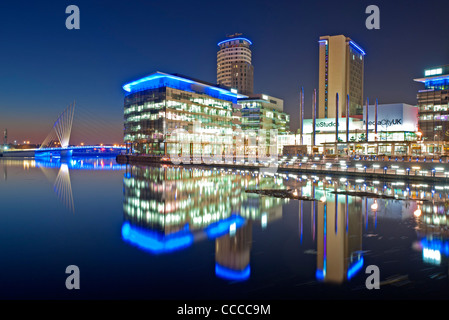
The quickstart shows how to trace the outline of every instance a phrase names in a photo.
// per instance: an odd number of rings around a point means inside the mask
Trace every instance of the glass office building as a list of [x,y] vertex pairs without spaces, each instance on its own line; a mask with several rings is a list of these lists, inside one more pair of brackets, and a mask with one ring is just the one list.
[[[290,117],[287,113],[283,112],[283,100],[263,94],[259,94],[239,99],[238,101],[241,106],[241,126],[243,131],[248,132],[255,132],[259,138],[261,137],[265,137],[266,154],[271,154],[269,149],[271,145],[278,145],[278,136],[284,135],[290,132]],[[276,149],[278,154],[283,150],[277,150],[277,146]]]
[[[126,92],[124,104],[124,140],[134,153],[163,156],[171,154],[175,147],[179,152],[196,155],[209,152],[222,153],[223,149],[233,145],[233,133],[239,126],[239,118],[234,115],[233,110],[238,98],[247,97],[210,83],[175,74],[156,72],[148,76],[129,83],[122,87]],[[179,151],[179,140],[180,136],[184,139],[183,150]]]
[[449,141],[449,64],[444,66],[434,67],[429,69],[425,69],[423,78],[413,80],[424,84],[425,88],[419,91],[417,95],[419,111],[419,128],[422,133],[423,140],[429,143],[435,142],[434,151],[448,151],[446,150],[441,150],[441,146],[447,147],[445,143],[438,146],[438,141],[446,142]]

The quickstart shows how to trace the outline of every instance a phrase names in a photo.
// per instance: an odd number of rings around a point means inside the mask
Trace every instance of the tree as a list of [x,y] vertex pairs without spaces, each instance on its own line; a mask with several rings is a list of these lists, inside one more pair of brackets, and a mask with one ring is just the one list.
[[365,135],[366,134],[362,133],[359,138],[359,142],[364,141],[366,140]]

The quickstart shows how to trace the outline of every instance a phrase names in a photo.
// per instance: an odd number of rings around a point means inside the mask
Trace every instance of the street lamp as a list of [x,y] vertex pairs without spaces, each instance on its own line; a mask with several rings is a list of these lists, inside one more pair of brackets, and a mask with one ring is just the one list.
[[[434,148],[435,150],[436,139],[436,138],[438,135],[439,134],[435,134],[434,137]],[[434,153],[435,155],[438,151],[439,147],[439,140],[438,142],[438,147],[436,149],[437,150],[436,153],[434,149]]]

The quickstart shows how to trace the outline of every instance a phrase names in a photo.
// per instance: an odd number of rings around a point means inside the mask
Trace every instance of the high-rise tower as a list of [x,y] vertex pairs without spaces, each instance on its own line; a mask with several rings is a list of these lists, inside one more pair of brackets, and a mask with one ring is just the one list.
[[334,36],[321,36],[319,42],[319,91],[318,118],[334,118],[336,113],[336,93],[339,93],[339,117],[346,116],[346,108],[340,106],[346,106],[348,94],[350,99],[350,103],[349,110],[350,116],[363,114],[363,93],[364,59],[365,53],[362,48],[349,38],[343,35],[338,35]]
[[227,37],[229,38],[218,43],[219,49],[217,53],[217,83],[227,87],[237,89],[239,93],[246,95],[253,95],[253,65],[251,64],[252,54],[250,48],[252,42],[246,38],[240,37],[242,34],[235,34]]
[[417,95],[419,111],[419,117],[418,124],[423,136],[422,135],[423,140],[438,141],[449,141],[449,65],[443,65],[426,69],[425,69],[423,78],[414,79],[414,81],[423,83],[426,87],[422,90],[419,90]]

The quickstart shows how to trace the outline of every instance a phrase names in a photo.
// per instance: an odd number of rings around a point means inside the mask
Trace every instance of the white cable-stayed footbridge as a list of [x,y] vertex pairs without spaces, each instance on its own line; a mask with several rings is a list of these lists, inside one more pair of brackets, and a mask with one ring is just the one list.
[[[60,114],[49,133],[39,147],[34,149],[8,150],[3,153],[3,157],[59,157],[63,158],[73,156],[74,152],[80,155],[95,155],[97,156],[118,154],[127,148],[117,145],[110,146],[98,145],[84,145],[78,146],[70,145],[70,140],[72,132],[73,123],[75,112],[75,102],[73,102]],[[86,132],[97,135],[100,133],[95,132],[91,129],[87,129]],[[89,115],[85,120],[85,122],[89,122]],[[91,127],[98,127],[97,123]]]

